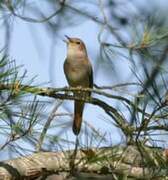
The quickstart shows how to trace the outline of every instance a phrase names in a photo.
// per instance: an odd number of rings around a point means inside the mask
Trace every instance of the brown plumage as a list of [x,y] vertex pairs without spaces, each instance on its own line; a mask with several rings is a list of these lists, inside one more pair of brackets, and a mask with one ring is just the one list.
[[[92,88],[93,86],[93,78],[92,67],[90,61],[89,61],[85,45],[82,40],[81,40],[77,38],[71,38],[67,36],[66,36],[68,40],[67,43],[67,57],[64,63],[64,72],[66,76],[68,82],[70,86],[75,87],[83,87],[87,88],[88,87]],[[75,135],[78,135],[80,131],[81,128],[82,118],[84,107],[84,102],[83,102],[79,100],[75,100],[74,107],[74,115],[73,128],[72,128]],[[91,95],[92,94],[87,92],[83,93],[76,92],[75,95],[81,97],[86,97]]]

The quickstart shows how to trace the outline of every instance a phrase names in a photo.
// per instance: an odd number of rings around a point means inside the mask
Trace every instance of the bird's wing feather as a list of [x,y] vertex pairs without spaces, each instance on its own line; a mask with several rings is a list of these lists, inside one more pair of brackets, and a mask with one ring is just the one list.
[[91,64],[89,64],[89,68],[88,71],[89,69],[88,75],[89,73],[89,87],[92,88],[93,86],[93,70]]

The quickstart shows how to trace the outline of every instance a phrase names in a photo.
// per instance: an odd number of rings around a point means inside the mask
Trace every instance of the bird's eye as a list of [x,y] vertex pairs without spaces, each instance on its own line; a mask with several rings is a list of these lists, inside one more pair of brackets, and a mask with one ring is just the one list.
[[80,44],[80,41],[77,41],[76,44]]

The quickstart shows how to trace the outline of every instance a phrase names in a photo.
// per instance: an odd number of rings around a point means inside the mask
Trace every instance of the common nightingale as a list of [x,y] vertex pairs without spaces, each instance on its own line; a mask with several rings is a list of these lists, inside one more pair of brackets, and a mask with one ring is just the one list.
[[[65,59],[64,66],[64,71],[66,78],[68,82],[71,87],[75,87],[92,88],[93,86],[93,75],[92,66],[89,60],[87,53],[86,47],[84,43],[81,39],[77,38],[73,38],[66,36],[67,40],[66,39],[67,47],[67,58]],[[79,100],[75,100],[74,105],[74,116],[73,125],[72,129],[75,135],[78,135],[80,132],[82,122],[82,118],[84,107],[84,102]],[[80,98],[85,97],[89,97],[91,94],[91,92],[74,92],[74,95]]]

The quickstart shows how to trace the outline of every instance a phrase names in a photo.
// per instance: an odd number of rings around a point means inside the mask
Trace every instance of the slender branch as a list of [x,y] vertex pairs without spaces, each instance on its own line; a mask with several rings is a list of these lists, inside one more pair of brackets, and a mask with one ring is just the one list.
[[23,16],[17,13],[16,12],[13,6],[11,5],[13,4],[9,4],[7,3],[6,5],[11,13],[12,13],[12,15],[21,19],[28,22],[35,23],[42,23],[47,22],[61,12],[64,6],[64,3],[60,3],[61,7],[60,5],[60,8],[47,17],[46,17],[42,19],[37,19],[29,17]]
[[39,151],[41,150],[42,144],[44,140],[45,134],[46,136],[47,131],[50,126],[51,123],[55,116],[55,114],[57,110],[60,106],[62,103],[62,101],[58,102],[57,104],[57,101],[53,109],[46,122],[40,135],[38,142],[36,146],[36,150]]
[[[34,86],[23,85],[16,83],[12,84],[0,84],[0,91],[5,90],[10,90],[12,89],[16,94],[20,91],[27,93],[31,93],[35,95],[45,96],[57,99],[66,100],[79,100],[101,107],[115,122],[118,127],[120,127],[124,134],[127,135],[135,131],[139,130],[139,128],[133,127],[135,126],[129,124],[128,122],[116,109],[105,102],[97,98],[89,97],[91,98],[84,98],[76,97],[67,93],[63,94],[65,92],[73,92],[77,91],[82,92],[92,92],[109,98],[118,100],[124,102],[128,105],[134,108],[139,112],[144,114],[147,117],[151,117],[151,114],[145,112],[135,104],[125,97],[113,95],[98,89],[84,88],[78,87],[74,88],[72,87],[52,88],[49,87],[43,88],[38,87]],[[161,116],[152,114],[152,118],[155,119],[161,118]],[[162,107],[164,107],[164,103]],[[157,107],[160,109],[161,107]]]
[[[110,94],[101,90],[97,89],[85,88],[74,87],[76,88],[71,87],[55,88],[51,88],[49,87],[45,88],[41,88],[34,86],[23,85],[13,84],[0,84],[0,90],[4,90],[7,89],[9,90],[15,88],[17,85],[19,89],[14,91],[19,91],[19,90],[24,92],[31,93],[38,95],[51,97],[56,98],[55,95],[57,92],[73,92],[77,91],[86,92],[92,92],[97,94],[100,95],[110,98],[123,101],[124,102],[130,106],[131,106],[137,109],[138,112],[144,113],[143,110],[138,107],[132,102],[128,99],[124,97]],[[76,100],[73,98],[69,99],[72,100]],[[88,101],[87,101],[85,102],[92,103]],[[149,114],[145,114],[148,116],[149,116]],[[85,99],[82,100],[85,101]]]
[[52,98],[66,100],[64,99],[71,100],[79,100],[96,105],[102,108],[109,116],[113,118],[117,125],[121,128],[123,132],[127,134],[128,133],[128,129],[130,129],[129,125],[123,116],[113,107],[104,102],[103,101],[96,98],[82,98],[76,97],[71,95],[58,93],[59,92],[71,92],[78,91],[82,92],[83,91],[87,91],[96,92],[97,94],[104,95],[107,97],[119,99],[127,101],[129,104],[130,102],[130,101],[119,96],[114,96],[104,92],[98,91],[100,90],[94,90],[89,88],[83,89],[85,88],[70,88],[66,87],[62,88],[39,88],[35,86],[31,86],[23,85],[17,83],[15,84],[0,84],[0,90],[9,90],[14,89],[13,91],[16,93],[20,91],[28,93],[32,93],[36,95],[52,97]]

